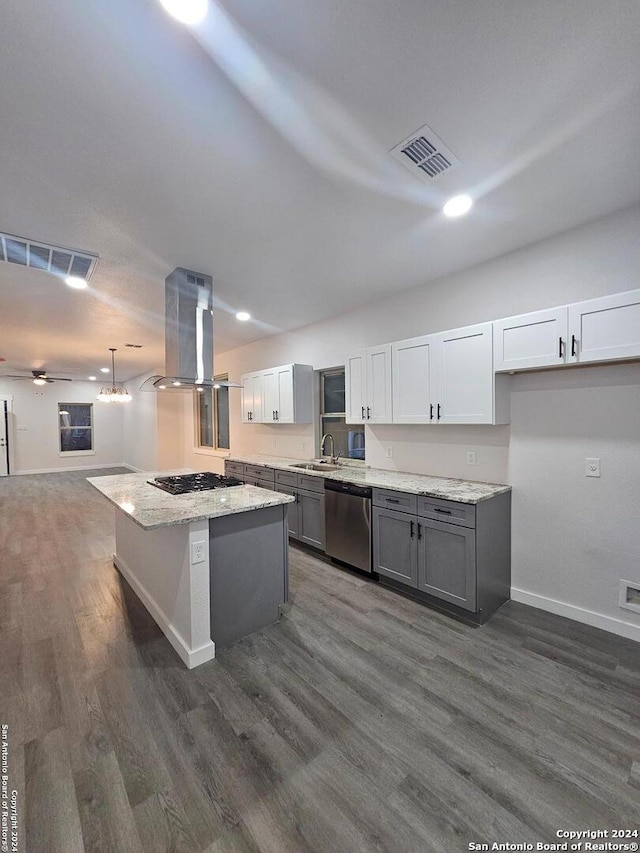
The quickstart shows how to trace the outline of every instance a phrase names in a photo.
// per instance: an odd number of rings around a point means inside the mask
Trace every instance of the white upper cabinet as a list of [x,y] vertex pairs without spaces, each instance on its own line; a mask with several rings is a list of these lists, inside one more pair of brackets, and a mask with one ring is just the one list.
[[432,383],[435,406],[434,421],[444,424],[491,424],[496,422],[494,411],[494,388],[492,324],[486,323],[434,335],[434,358],[432,364]]
[[493,325],[494,345],[494,370],[498,372],[503,371],[513,371],[565,364],[569,351],[567,345],[567,306],[541,311],[495,321]]
[[433,418],[433,403],[431,385],[433,336],[421,336],[392,344],[392,355],[393,423],[420,424],[429,423]]
[[359,351],[348,357],[345,365],[346,423],[390,423],[392,410],[391,369],[391,345],[388,344]]
[[242,375],[243,388],[242,419],[244,423],[311,423],[313,419],[313,368],[309,365],[290,364]]
[[245,423],[262,422],[262,374],[259,372],[253,372],[242,376],[242,421]]
[[632,291],[573,304],[568,307],[568,361],[582,363],[631,358],[640,358],[640,290]]

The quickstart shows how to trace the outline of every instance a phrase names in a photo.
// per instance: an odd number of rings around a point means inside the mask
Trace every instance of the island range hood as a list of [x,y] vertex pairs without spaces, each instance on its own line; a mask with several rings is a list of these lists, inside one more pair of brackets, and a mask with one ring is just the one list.
[[213,281],[211,276],[182,268],[177,268],[165,279],[165,374],[150,376],[140,387],[140,391],[169,390],[227,387],[240,388],[241,384],[234,381],[214,379],[213,354]]

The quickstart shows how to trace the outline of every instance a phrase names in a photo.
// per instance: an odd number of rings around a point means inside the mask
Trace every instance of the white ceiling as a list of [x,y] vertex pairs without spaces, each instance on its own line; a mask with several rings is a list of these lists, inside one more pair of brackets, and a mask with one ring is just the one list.
[[[0,262],[0,356],[7,359],[4,372],[45,367],[55,374],[83,377],[108,363],[108,347],[141,342],[143,350],[118,350],[119,373],[124,379],[163,363],[164,277],[178,265],[214,275],[216,292],[216,348],[218,352],[280,330],[301,326],[493,257],[626,206],[640,200],[640,50],[640,3],[623,0],[558,0],[549,4],[524,0],[262,0],[228,0],[212,7],[207,24],[195,35],[165,15],[157,0],[5,0],[0,7],[0,117],[1,231],[100,254],[90,290],[76,293],[46,274]],[[428,187],[390,158],[390,149],[426,122],[463,163]],[[466,190],[477,199],[472,213],[464,220],[446,220],[439,211],[445,198]],[[249,310],[256,321],[239,325],[230,312]]]

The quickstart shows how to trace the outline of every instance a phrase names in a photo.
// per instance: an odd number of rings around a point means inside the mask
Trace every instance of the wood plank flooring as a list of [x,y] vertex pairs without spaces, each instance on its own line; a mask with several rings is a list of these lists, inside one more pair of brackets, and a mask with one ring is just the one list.
[[112,565],[114,512],[78,472],[0,479],[0,722],[8,725],[10,788],[18,789],[19,849],[35,853],[79,853],[83,851],[173,851],[186,853],[427,852],[467,851],[469,842],[554,842],[557,829],[640,828],[640,645],[518,604],[509,603],[481,629],[464,626],[296,548],[291,551],[291,605],[282,622],[251,636],[196,670],[187,671],[144,608]]

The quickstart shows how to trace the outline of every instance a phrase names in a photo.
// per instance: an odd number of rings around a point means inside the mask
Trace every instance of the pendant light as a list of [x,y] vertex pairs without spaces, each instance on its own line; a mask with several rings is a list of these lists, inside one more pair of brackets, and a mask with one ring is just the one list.
[[117,385],[115,378],[115,356],[116,348],[109,348],[111,353],[112,365],[112,382],[111,387],[103,387],[97,397],[100,402],[130,402],[132,398],[124,385]]

